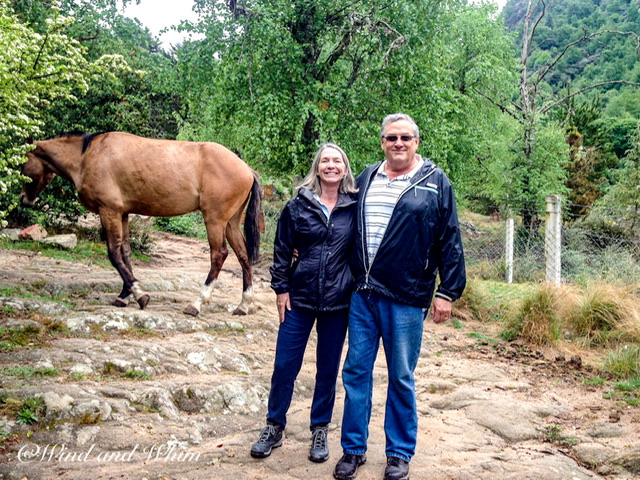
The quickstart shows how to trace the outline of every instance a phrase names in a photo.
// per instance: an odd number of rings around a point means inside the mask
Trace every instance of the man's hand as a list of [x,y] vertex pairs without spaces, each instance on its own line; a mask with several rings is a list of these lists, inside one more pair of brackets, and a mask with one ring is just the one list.
[[434,323],[439,324],[445,322],[451,318],[452,306],[452,302],[448,300],[439,297],[435,297],[431,309],[431,315],[433,319]]
[[279,315],[279,322],[282,323],[285,321],[285,311],[291,311],[290,297],[288,291],[287,293],[277,294],[277,307]]

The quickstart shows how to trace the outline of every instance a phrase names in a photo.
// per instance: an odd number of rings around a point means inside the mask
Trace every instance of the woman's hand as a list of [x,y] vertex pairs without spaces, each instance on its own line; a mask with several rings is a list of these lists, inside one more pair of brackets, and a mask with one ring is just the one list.
[[282,323],[285,321],[285,312],[291,310],[290,297],[288,291],[287,293],[277,294],[277,307],[279,315],[279,322]]

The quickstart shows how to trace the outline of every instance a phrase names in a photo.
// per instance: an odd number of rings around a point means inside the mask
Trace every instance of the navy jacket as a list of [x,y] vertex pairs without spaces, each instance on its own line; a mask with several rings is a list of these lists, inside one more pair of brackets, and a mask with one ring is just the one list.
[[[289,292],[292,306],[312,309],[318,311],[329,311],[348,308],[350,295],[353,287],[353,277],[349,267],[355,237],[356,195],[341,194],[328,220],[310,191],[301,187],[297,195],[287,203],[282,212],[278,223],[274,247],[274,263],[270,269],[272,277],[271,287],[278,294]],[[293,249],[298,251],[298,259],[292,265]]]
[[423,308],[430,307],[438,272],[441,280],[435,295],[453,301],[462,295],[466,282],[465,264],[453,189],[444,172],[429,160],[424,158],[424,166],[412,177],[410,185],[399,198],[378,251],[371,266],[368,261],[364,221],[364,199],[369,186],[380,164],[370,166],[356,179],[359,190],[359,202],[356,245],[353,268],[357,289],[367,289],[398,302]]

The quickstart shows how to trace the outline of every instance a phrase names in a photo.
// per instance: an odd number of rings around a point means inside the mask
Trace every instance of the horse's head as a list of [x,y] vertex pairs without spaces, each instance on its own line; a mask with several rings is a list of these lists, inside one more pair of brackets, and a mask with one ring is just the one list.
[[33,207],[37,198],[40,193],[54,178],[55,174],[48,165],[38,154],[38,148],[27,153],[27,162],[23,164],[22,170],[22,174],[32,180],[25,182],[20,197],[21,202],[24,206]]

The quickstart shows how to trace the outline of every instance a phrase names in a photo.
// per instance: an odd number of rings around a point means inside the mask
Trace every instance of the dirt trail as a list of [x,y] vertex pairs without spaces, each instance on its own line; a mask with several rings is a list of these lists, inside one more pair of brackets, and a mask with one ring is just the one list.
[[[315,341],[312,337],[290,411],[284,445],[263,461],[250,458],[249,449],[263,425],[277,330],[275,296],[270,289],[267,260],[256,268],[256,302],[251,314],[242,318],[230,314],[241,296],[241,269],[231,253],[223,269],[211,303],[196,319],[182,315],[182,310],[195,296],[209,269],[206,243],[160,233],[150,265],[134,265],[136,275],[153,297],[145,312],[133,304],[122,310],[108,305],[122,286],[114,269],[48,259],[41,256],[0,250],[0,287],[31,285],[74,300],[74,308],[4,297],[0,327],[23,329],[37,321],[51,324],[52,319],[67,326],[63,333],[43,335],[45,342],[32,348],[0,353],[2,397],[45,399],[46,414],[37,425],[19,425],[13,416],[0,417],[1,431],[16,433],[1,452],[0,479],[182,479],[305,479],[329,479],[340,454],[339,435],[344,393],[341,383],[330,433],[331,460],[321,465],[307,461],[309,440],[308,417],[313,390]],[[631,479],[640,477],[640,409],[603,399],[601,387],[587,387],[582,380],[594,374],[568,352],[541,352],[497,341],[497,327],[466,319],[461,328],[427,322],[417,376],[420,423],[418,452],[411,464],[412,479],[499,480]],[[382,349],[376,366],[374,403],[367,463],[360,470],[358,480],[381,479],[385,465],[383,424],[386,376]],[[27,365],[55,369],[57,375],[15,376],[5,370]]]

